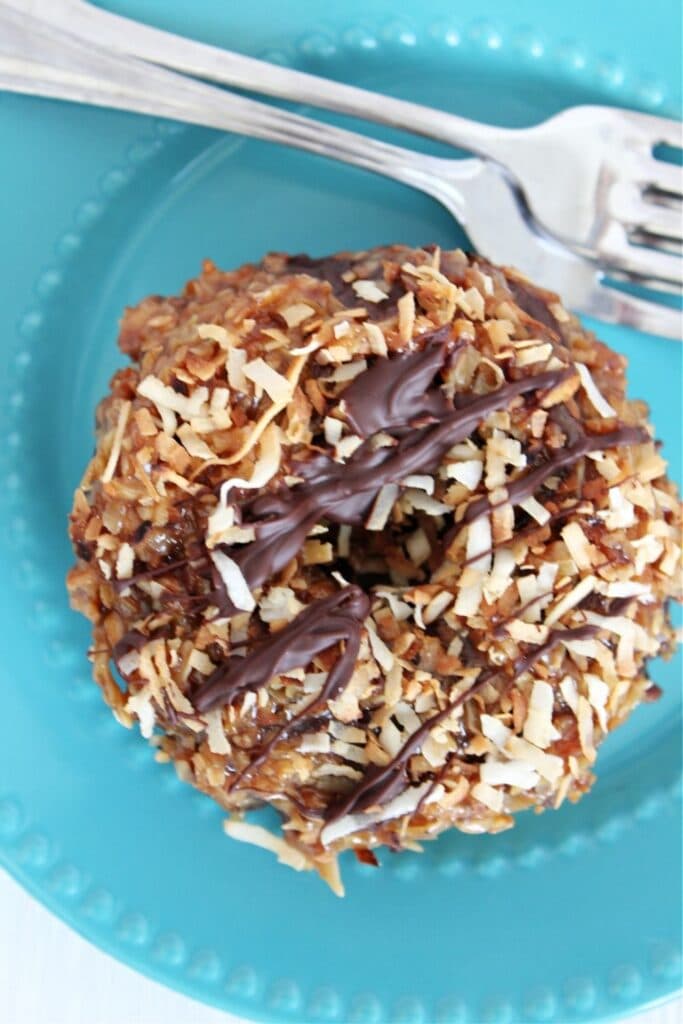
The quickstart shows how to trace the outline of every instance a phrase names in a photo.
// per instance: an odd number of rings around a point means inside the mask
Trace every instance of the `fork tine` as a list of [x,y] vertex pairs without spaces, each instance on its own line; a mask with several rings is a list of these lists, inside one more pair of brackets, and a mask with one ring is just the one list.
[[678,202],[671,205],[652,202],[653,197],[646,194],[633,182],[617,182],[610,189],[608,200],[609,215],[634,230],[679,241],[683,238],[683,210]]
[[633,227],[653,235],[662,236],[669,239],[681,240],[683,236],[683,213],[665,207],[642,201],[635,205],[630,223]]
[[625,324],[645,333],[657,335],[683,342],[683,317],[680,310],[622,292],[597,279],[593,284],[582,305],[582,312],[600,319],[616,323]]
[[666,118],[641,113],[634,111],[623,111],[628,120],[637,125],[648,137],[651,145],[663,143],[675,148],[683,148],[683,125],[678,121]]
[[683,259],[679,256],[662,250],[637,246],[631,243],[625,227],[616,221],[612,220],[600,238],[596,246],[596,255],[601,264],[607,268],[614,267],[622,271],[637,275],[641,279],[646,278],[668,283],[679,289],[683,286]]
[[635,162],[634,169],[634,178],[645,188],[653,187],[678,197],[683,197],[683,169],[679,166],[649,157],[642,157]]

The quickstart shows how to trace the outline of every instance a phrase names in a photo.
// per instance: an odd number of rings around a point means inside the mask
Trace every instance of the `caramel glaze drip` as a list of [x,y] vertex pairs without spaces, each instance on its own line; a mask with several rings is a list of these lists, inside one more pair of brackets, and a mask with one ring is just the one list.
[[292,622],[256,646],[245,657],[232,657],[219,667],[195,690],[193,703],[200,713],[228,702],[246,690],[258,688],[275,676],[309,664],[316,655],[339,642],[345,642],[344,652],[330,671],[316,703],[333,699],[344,688],[354,669],[360,644],[361,628],[370,610],[370,599],[357,585],[351,585],[328,597],[315,601],[301,611]]
[[[484,686],[503,674],[505,669],[491,668],[481,673],[473,685],[422,724],[385,767],[371,766],[360,783],[344,798],[329,807],[326,816],[327,823],[338,820],[347,814],[361,812],[388,800],[406,787],[406,769],[409,758],[418,751],[432,729]],[[598,626],[587,625],[576,628],[553,631],[545,643],[514,662],[512,666],[511,680],[529,670],[535,662],[548,653],[561,641],[586,639],[598,633]]]

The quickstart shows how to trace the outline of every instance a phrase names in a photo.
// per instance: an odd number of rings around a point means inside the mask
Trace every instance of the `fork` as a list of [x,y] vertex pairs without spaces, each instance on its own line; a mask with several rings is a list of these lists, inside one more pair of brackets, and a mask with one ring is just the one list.
[[83,0],[8,0],[26,10],[36,12],[85,39],[194,76],[383,123],[458,146],[492,160],[508,172],[523,195],[533,219],[546,232],[609,269],[615,277],[622,276],[656,288],[675,290],[683,284],[683,173],[679,167],[654,157],[653,150],[660,142],[679,148],[683,145],[680,122],[604,106],[576,106],[528,129],[509,129],[483,124],[444,112],[281,67],[165,32],[95,7]]
[[115,108],[183,121],[293,146],[375,172],[421,190],[441,203],[466,230],[476,249],[498,263],[517,266],[532,279],[561,294],[569,306],[600,319],[629,325],[643,331],[675,338],[680,335],[680,315],[674,309],[624,293],[605,284],[601,268],[562,245],[534,231],[509,182],[494,164],[477,158],[445,160],[384,143],[221,90],[127,56],[83,43],[58,29],[0,5],[0,89]]

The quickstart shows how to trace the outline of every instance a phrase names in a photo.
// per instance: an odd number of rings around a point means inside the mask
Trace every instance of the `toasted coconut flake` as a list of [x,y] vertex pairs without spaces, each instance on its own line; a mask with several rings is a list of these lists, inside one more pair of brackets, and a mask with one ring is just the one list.
[[507,785],[526,791],[534,788],[540,779],[537,771],[525,761],[513,759],[505,761],[495,760],[488,758],[481,764],[480,775],[482,783],[491,786]]
[[614,633],[623,638],[630,638],[637,650],[652,655],[657,652],[657,639],[651,635],[637,622],[624,615],[614,616],[606,616],[587,610],[585,614],[587,622],[600,628]]
[[485,573],[490,570],[492,562],[492,541],[490,517],[483,515],[469,524],[468,528],[466,550],[466,558],[470,568]]
[[555,755],[548,754],[526,740],[513,735],[508,742],[506,750],[513,757],[529,763],[536,771],[553,786],[563,773],[564,767],[563,759]]
[[331,745],[330,737],[327,732],[320,732],[311,734],[304,736],[299,746],[299,752],[303,754],[320,753],[329,753]]
[[541,504],[538,501],[533,495],[520,502],[520,507],[538,523],[544,526],[550,519],[550,514],[546,508]]
[[304,606],[296,597],[293,590],[288,587],[271,587],[267,594],[259,600],[259,613],[261,620],[268,623],[273,622],[291,621],[297,616]]
[[383,530],[399,493],[399,486],[395,484],[385,484],[380,489],[373,505],[369,516],[365,524],[365,528],[370,531],[379,531]]
[[264,390],[274,403],[286,403],[290,400],[293,388],[290,381],[274,369],[259,356],[255,359],[243,365],[243,375]]
[[215,453],[191,428],[189,424],[183,424],[178,428],[177,435],[183,446],[190,456],[204,460],[215,458]]
[[[231,478],[221,484],[220,493],[220,501],[222,505],[226,506],[230,490],[236,487],[243,489],[261,489],[274,477],[280,468],[281,454],[281,437],[279,428],[273,423],[267,425],[261,438],[259,457],[255,463],[251,476],[248,480],[241,478]],[[213,533],[212,524],[212,517],[209,518],[209,534]]]
[[537,645],[544,643],[547,639],[548,635],[548,630],[547,626],[535,623],[527,622],[521,619],[515,619],[506,624],[505,628],[509,635],[518,643],[527,643]]
[[378,325],[368,321],[364,326],[372,353],[381,356],[386,356],[388,352],[386,340],[382,331]]
[[607,709],[606,711],[607,703],[610,693],[609,687],[605,681],[596,675],[591,673],[585,673],[584,677],[587,687],[589,701],[595,711],[602,730],[606,733],[608,730]]
[[153,375],[149,375],[140,382],[137,389],[138,394],[152,401],[160,411],[165,408],[170,410],[188,421],[194,416],[201,415],[201,411],[210,396],[207,386],[196,387],[187,397],[171,387],[164,385],[162,381]]
[[488,739],[499,749],[504,749],[508,741],[512,734],[511,730],[501,722],[499,718],[486,714],[481,714],[481,727],[483,735]]
[[434,478],[429,475],[419,475],[415,474],[407,477],[400,482],[403,487],[417,489],[423,491],[429,495],[433,495],[435,484]]
[[454,596],[447,591],[443,591],[430,600],[423,612],[423,622],[428,625],[440,618],[443,613],[454,601]]
[[137,651],[131,650],[117,660],[116,664],[120,674],[125,678],[127,678],[138,669],[140,661],[139,655]]
[[366,740],[366,734],[364,730],[355,726],[351,726],[333,719],[329,725],[329,732],[334,738],[352,744],[365,744]]
[[483,474],[483,463],[479,460],[469,459],[461,462],[449,463],[446,468],[447,475],[465,486],[469,491],[474,491],[480,482]]
[[220,575],[230,599],[236,608],[246,611],[252,611],[256,605],[254,598],[250,591],[246,581],[237,563],[223,552],[218,550],[211,551],[211,557]]
[[521,350],[518,350],[516,356],[516,365],[522,367],[540,362],[544,362],[548,360],[552,353],[553,347],[551,343],[544,343],[539,345],[531,345]]
[[420,565],[428,559],[431,552],[431,547],[428,537],[422,528],[419,528],[406,537],[405,546],[409,556],[415,565]]
[[368,758],[363,748],[347,742],[339,740],[332,740],[330,751],[346,760],[356,764],[364,765],[368,763]]
[[617,413],[601,394],[595,383],[588,367],[584,364],[577,361],[574,365],[578,373],[584,390],[588,399],[600,416],[607,418],[616,417]]
[[413,334],[415,323],[415,299],[412,291],[408,291],[397,301],[399,333],[402,342],[406,344],[411,340]]
[[423,511],[431,516],[436,516],[445,514],[453,511],[450,505],[438,501],[422,491],[414,488],[408,488],[404,493],[404,499],[411,505],[414,510]]
[[489,602],[496,600],[506,591],[512,580],[512,574],[516,567],[516,562],[513,552],[508,548],[500,548],[494,553],[492,570],[489,577],[484,586],[484,592]]
[[532,414],[530,418],[530,424],[532,436],[537,439],[542,437],[549,413],[542,409],[537,409]]
[[[324,827],[319,838],[325,847],[346,836],[369,828],[381,821],[386,821],[412,813],[434,784],[429,781],[418,786],[410,787],[375,811],[371,812],[346,815]],[[435,787],[431,795],[430,801],[439,799],[443,793],[443,787]]]
[[497,813],[502,812],[504,803],[504,797],[502,792],[482,781],[473,786],[471,790],[471,794],[474,798],[485,806]]
[[217,324],[209,323],[197,324],[197,332],[200,338],[212,340],[218,343],[223,349],[228,350],[235,341],[234,336],[231,336],[225,327]]
[[335,458],[339,461],[344,461],[352,455],[362,444],[362,439],[355,434],[351,434],[341,439],[335,449]]
[[202,715],[207,727],[207,741],[210,749],[213,753],[221,755],[226,755],[231,753],[231,747],[226,735],[222,717],[222,708],[216,708],[208,712],[206,712]]
[[324,434],[326,442],[332,446],[337,445],[341,438],[343,429],[343,422],[333,417],[326,416],[323,422]]
[[343,383],[353,380],[367,369],[367,361],[363,358],[347,362],[342,365],[338,366],[326,380],[332,382]]
[[652,598],[652,589],[649,585],[635,581],[613,581],[598,589],[609,598],[619,598],[636,597],[646,599]]
[[401,601],[397,595],[391,591],[379,589],[376,591],[377,597],[385,599],[393,615],[399,622],[410,618],[412,611],[410,605],[403,601]]
[[111,447],[107,463],[101,477],[102,483],[108,483],[112,479],[117,467],[122,445],[124,433],[130,412],[131,408],[131,401],[124,401],[120,407]]
[[574,562],[579,569],[590,569],[592,565],[592,553],[591,546],[579,523],[574,520],[565,526],[561,531],[561,536]]
[[296,303],[280,310],[280,314],[285,320],[289,328],[295,328],[315,314],[315,309],[306,303]]
[[594,744],[594,729],[591,705],[585,697],[578,696],[577,719],[580,744],[585,757],[591,764],[596,760],[597,753]]
[[578,689],[576,681],[572,676],[567,675],[560,681],[560,690],[564,700],[567,705],[576,715],[578,711]]
[[308,869],[310,866],[304,854],[292,847],[282,838],[274,835],[262,826],[228,818],[224,823],[224,830],[231,838],[257,846],[261,847],[275,854],[279,862],[293,868],[298,871]]
[[478,610],[481,602],[483,590],[482,580],[479,580],[474,582],[460,585],[457,598],[454,609],[456,614],[467,618],[474,615]]
[[132,547],[129,543],[124,542],[119,549],[116,562],[116,575],[119,580],[126,579],[133,575],[134,559],[134,552]]
[[603,518],[608,529],[613,530],[621,529],[629,527],[635,524],[636,520],[634,506],[625,496],[621,488],[617,487],[611,487],[608,492],[609,504],[610,508],[608,512],[599,512],[598,514]]
[[152,702],[152,692],[150,684],[146,684],[142,689],[135,694],[131,695],[126,702],[125,709],[128,713],[136,716],[138,720],[141,734],[144,738],[149,739],[152,737],[156,720],[154,708]]
[[401,748],[404,741],[403,734],[393,721],[392,719],[387,719],[380,731],[379,738],[382,747],[391,757],[395,757]]
[[540,680],[535,680],[533,685],[523,732],[524,739],[542,749],[546,749],[552,742],[560,737],[558,730],[553,726],[552,719],[554,703],[554,696],[553,689],[547,682]]
[[410,705],[404,701],[400,701],[396,706],[394,710],[394,716],[406,733],[411,735],[419,729],[421,725],[421,720]]
[[351,329],[350,322],[347,320],[341,320],[333,325],[333,333],[336,339],[342,338],[348,335]]
[[593,574],[585,577],[556,603],[548,614],[545,619],[545,624],[550,626],[559,621],[565,613],[576,606],[595,590],[597,579]]
[[380,288],[375,282],[366,280],[359,280],[352,283],[352,287],[358,297],[364,301],[375,303],[384,302],[388,297],[387,293]]
[[369,619],[365,623],[368,631],[368,639],[373,656],[383,671],[388,672],[394,664],[394,656],[377,632],[373,620]]

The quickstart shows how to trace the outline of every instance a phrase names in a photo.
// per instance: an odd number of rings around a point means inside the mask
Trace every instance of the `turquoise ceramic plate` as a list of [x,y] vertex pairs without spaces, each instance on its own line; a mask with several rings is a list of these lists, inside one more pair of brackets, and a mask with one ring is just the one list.
[[[680,983],[680,802],[679,663],[651,667],[665,694],[658,704],[643,707],[603,748],[595,793],[578,807],[521,819],[514,831],[494,837],[447,836],[419,855],[385,856],[381,871],[346,862],[347,899],[339,902],[315,877],[290,874],[266,853],[225,839],[219,810],[154,762],[144,741],[116,725],[89,679],[86,624],[68,610],[62,578],[70,562],[65,519],[73,488],[92,446],[93,409],[120,357],[114,345],[121,307],[151,292],[176,291],[207,255],[228,268],[275,248],[319,253],[392,241],[460,243],[461,231],[431,201],[386,182],[304,155],[149,120],[0,95],[3,260],[0,281],[0,529],[3,741],[0,745],[0,860],[28,889],[93,942],[159,980],[245,1016],[276,1021],[587,1021],[617,1016],[670,996]],[[573,102],[615,102],[676,116],[680,80],[676,3],[650,0],[646,31],[637,2],[550,4],[540,0],[490,2],[487,23],[459,18],[452,3],[408,4],[351,0],[322,16],[315,0],[227,5],[219,0],[119,0],[116,8],[224,44],[484,118],[523,125]],[[675,475],[679,475],[681,348],[622,329],[600,328],[604,338],[631,357],[631,390],[649,401]]]

